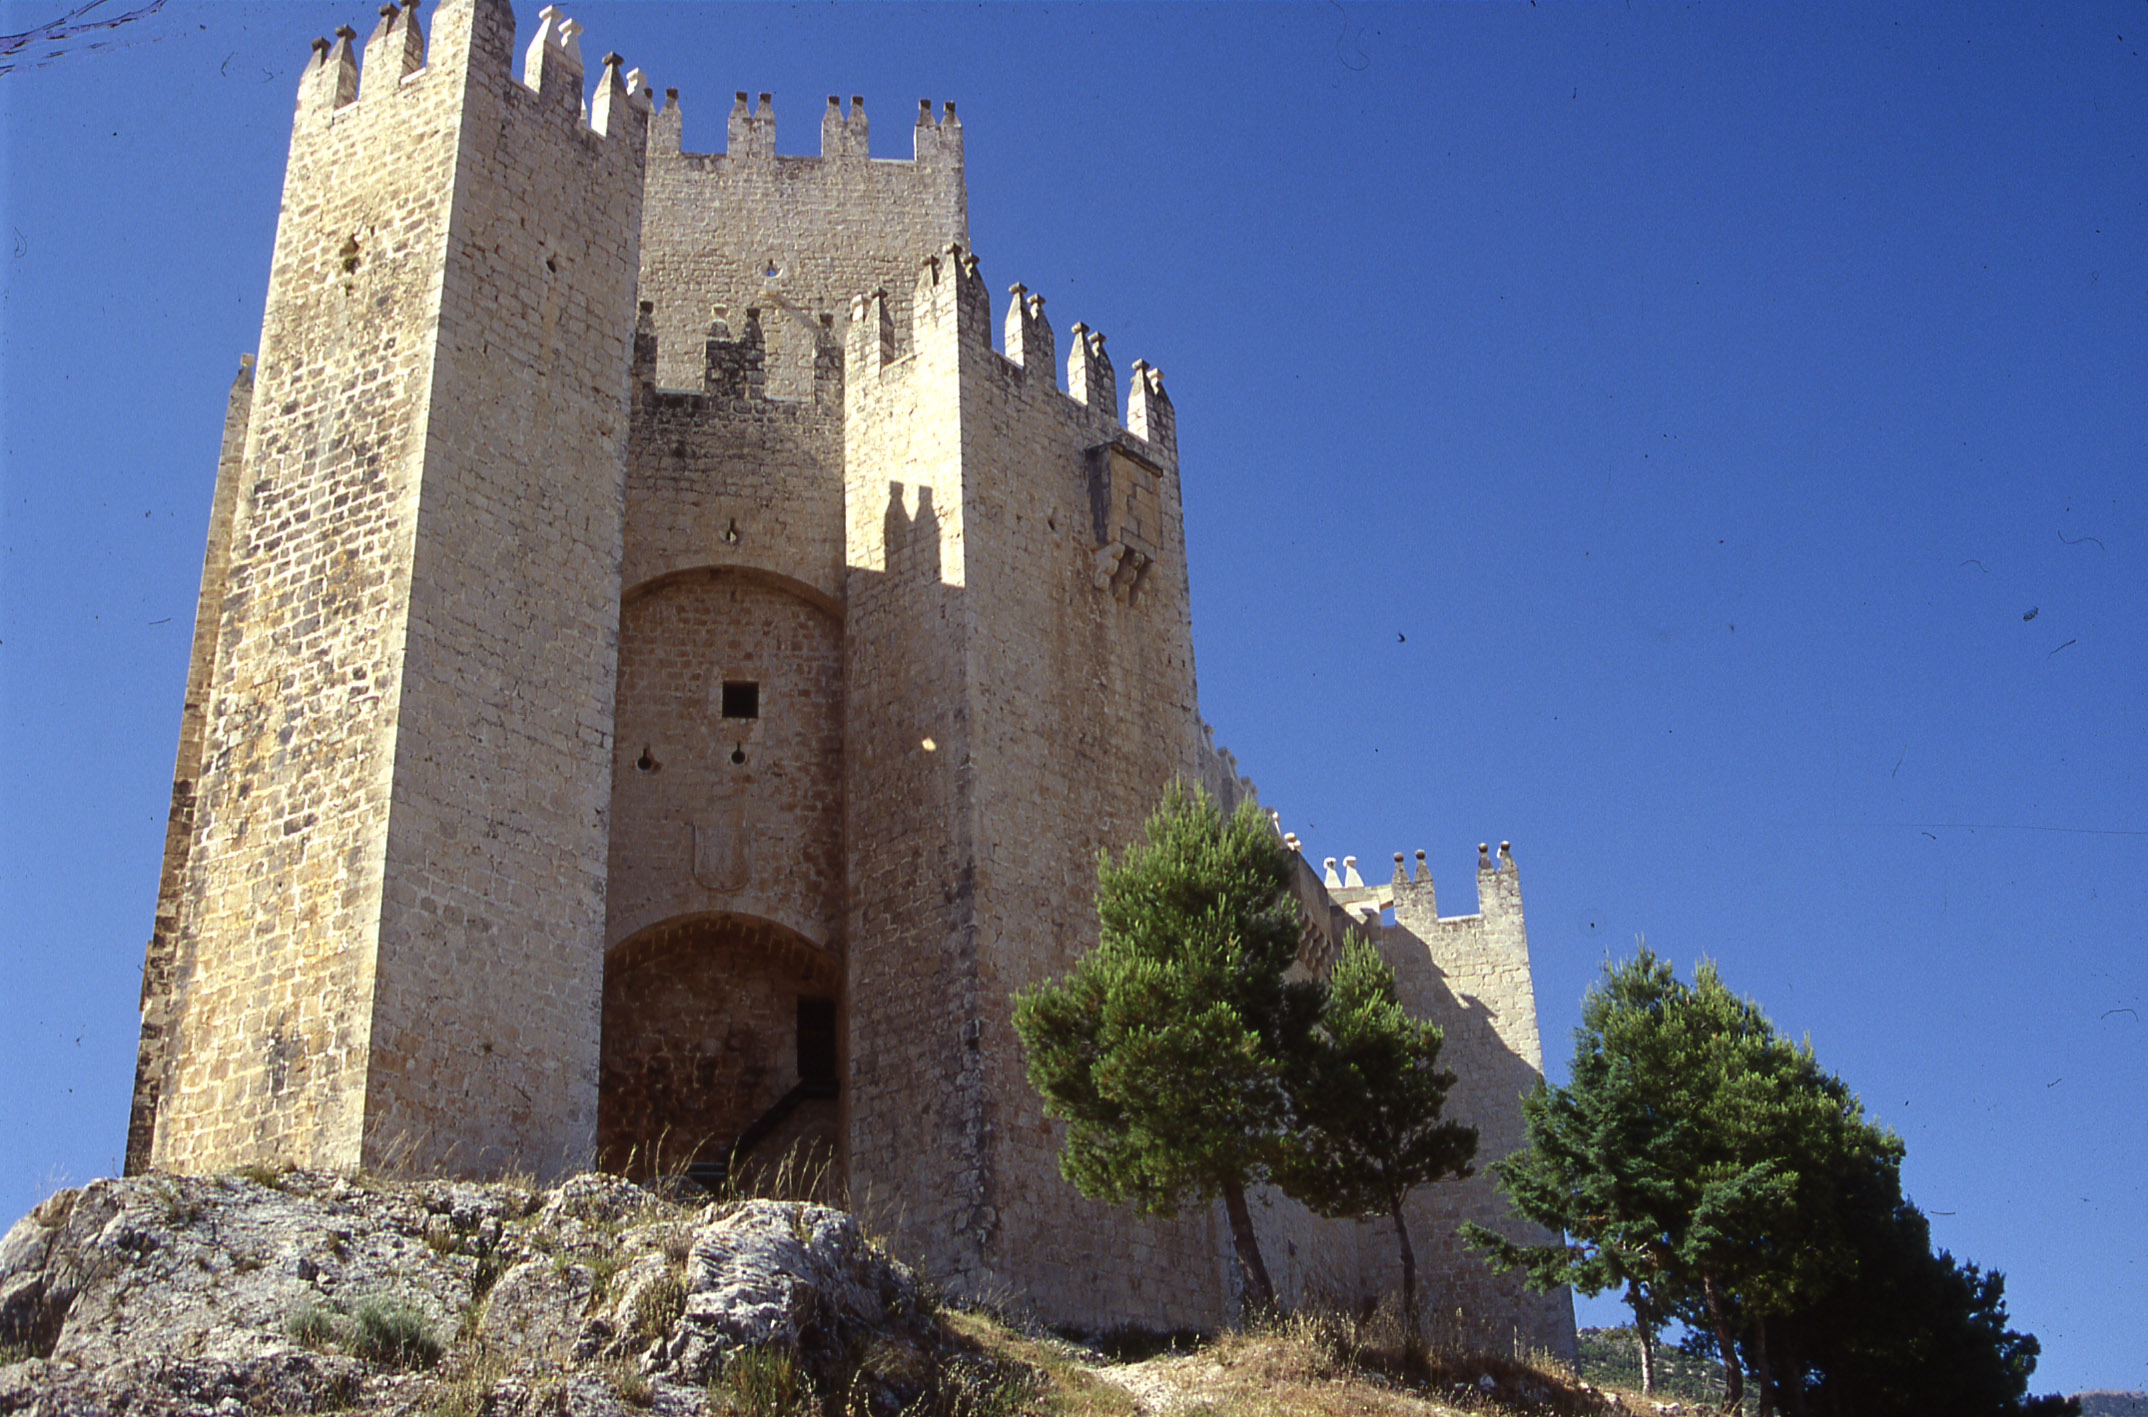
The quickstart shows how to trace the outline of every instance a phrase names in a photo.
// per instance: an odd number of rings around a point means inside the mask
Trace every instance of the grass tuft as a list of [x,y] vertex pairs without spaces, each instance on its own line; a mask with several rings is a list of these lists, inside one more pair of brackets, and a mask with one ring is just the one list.
[[376,1297],[365,1300],[353,1314],[346,1344],[351,1354],[388,1367],[411,1369],[431,1367],[440,1360],[444,1347],[421,1311],[406,1302],[388,1298]]
[[742,1417],[798,1417],[812,1407],[809,1390],[792,1352],[778,1347],[748,1347],[728,1355],[708,1391],[710,1411]]

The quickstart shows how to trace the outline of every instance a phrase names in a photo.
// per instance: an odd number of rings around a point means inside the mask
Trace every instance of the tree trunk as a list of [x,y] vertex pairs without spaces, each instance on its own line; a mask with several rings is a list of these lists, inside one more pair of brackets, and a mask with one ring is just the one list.
[[1722,1411],[1727,1413],[1740,1411],[1743,1399],[1743,1381],[1742,1366],[1737,1348],[1730,1333],[1712,1276],[1703,1276],[1702,1285],[1712,1330],[1717,1340],[1724,1370],[1725,1393]]
[[1793,1322],[1781,1337],[1790,1381],[1788,1401],[1793,1417],[1809,1417],[1805,1388],[1804,1335],[1801,1326]]
[[1755,1319],[1754,1336],[1756,1373],[1759,1388],[1758,1403],[1758,1417],[1772,1417],[1774,1410],[1774,1387],[1768,1349],[1765,1316]]
[[1411,1355],[1417,1353],[1419,1342],[1418,1317],[1416,1293],[1416,1263],[1400,1200],[1391,1207],[1391,1214],[1397,1237],[1400,1255],[1403,1315],[1405,1331],[1405,1353]]
[[1652,1396],[1655,1392],[1655,1364],[1657,1349],[1656,1339],[1657,1327],[1655,1316],[1638,1282],[1630,1283],[1625,1298],[1634,1315],[1634,1324],[1639,1352],[1643,1396]]
[[1261,1256],[1241,1181],[1234,1180],[1224,1184],[1222,1190],[1244,1287],[1247,1315],[1271,1316],[1276,1308],[1274,1288]]

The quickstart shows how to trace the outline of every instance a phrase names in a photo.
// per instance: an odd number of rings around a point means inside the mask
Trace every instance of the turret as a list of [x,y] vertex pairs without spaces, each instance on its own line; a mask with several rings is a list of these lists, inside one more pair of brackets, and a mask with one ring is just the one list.
[[[585,126],[579,23],[548,6],[515,74],[515,19],[505,0],[441,0],[424,35],[411,6],[385,6],[360,58],[351,26],[317,42],[300,78],[250,413],[232,462],[234,488],[195,803],[184,851],[175,851],[170,969],[151,969],[140,1112],[129,1138],[129,1162],[194,1172],[260,1159],[355,1169],[405,1147],[416,1166],[482,1171],[514,1160],[548,1173],[587,1151],[592,1138],[609,756],[601,737],[613,690],[628,382],[633,373],[646,101],[609,55]],[[544,781],[544,799],[505,800],[498,784]],[[273,716],[254,691],[259,682],[279,685]],[[437,843],[465,843],[453,867]]]

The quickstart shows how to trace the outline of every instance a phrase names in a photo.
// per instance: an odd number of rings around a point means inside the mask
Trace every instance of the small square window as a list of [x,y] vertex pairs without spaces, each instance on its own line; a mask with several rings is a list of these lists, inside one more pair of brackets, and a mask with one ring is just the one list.
[[757,719],[759,715],[759,686],[756,682],[725,681],[721,689],[721,716],[726,719]]

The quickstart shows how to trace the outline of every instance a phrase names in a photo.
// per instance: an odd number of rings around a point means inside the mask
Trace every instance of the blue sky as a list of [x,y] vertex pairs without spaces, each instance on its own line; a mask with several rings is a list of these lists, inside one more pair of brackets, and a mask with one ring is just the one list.
[[[1710,955],[1907,1141],[1906,1184],[1954,1253],[2006,1271],[2013,1319],[2045,1344],[2036,1390],[2148,1386],[2148,93],[2143,6],[1368,7],[579,7],[589,54],[616,49],[683,96],[688,148],[719,151],[732,90],[775,92],[779,151],[812,152],[826,93],[865,94],[878,156],[904,156],[917,97],[956,98],[965,124],[973,242],[989,279],[1039,290],[1060,328],[1078,318],[1165,370],[1178,409],[1203,712],[1315,856],[1428,850],[1447,912],[1468,909],[1476,842],[1511,838],[1520,865],[1550,1070],[1561,1075],[1582,992],[1639,934],[1682,967]],[[372,24],[372,5],[174,5],[87,48],[0,77],[6,169],[0,274],[0,1212],[115,1167],[123,1143],[141,946],[148,929],[224,389],[257,336],[296,75],[312,35]],[[0,32],[23,31],[64,6],[0,4]]]

